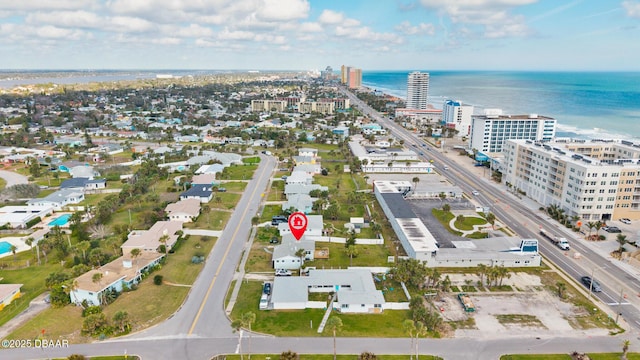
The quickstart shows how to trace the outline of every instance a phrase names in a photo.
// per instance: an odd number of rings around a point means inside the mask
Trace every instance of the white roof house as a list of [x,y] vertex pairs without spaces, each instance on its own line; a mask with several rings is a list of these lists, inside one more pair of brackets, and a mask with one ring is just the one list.
[[334,309],[343,313],[382,313],[385,300],[381,290],[376,289],[372,273],[366,269],[343,269],[339,270],[309,270],[309,276],[297,277],[275,277],[271,300],[274,309],[302,309],[307,307],[309,292],[335,292],[337,296],[333,305]]
[[[304,236],[309,237],[317,237],[322,236],[324,227],[322,215],[307,215],[307,227]],[[279,234],[283,237],[287,235],[291,235],[291,231],[287,223],[279,223],[278,226]]]
[[75,166],[70,169],[69,170],[69,174],[74,178],[80,177],[81,178],[88,178],[91,180],[100,175],[92,166],[82,165],[78,166]]
[[318,156],[318,149],[310,148],[300,148],[298,151],[298,155],[301,156],[307,156],[312,157],[314,158]]
[[302,266],[301,259],[295,254],[301,249],[305,250],[304,260],[314,260],[315,241],[311,240],[307,240],[304,235],[298,242],[290,233],[284,236],[281,244],[274,247],[272,258],[272,265],[274,269],[280,269],[297,270]]
[[44,198],[37,198],[27,201],[27,205],[30,207],[52,207],[56,210],[62,210],[63,207],[69,204],[75,204],[79,203],[84,200],[84,190],[81,190],[73,188],[59,190],[49,195]]
[[328,187],[317,184],[312,184],[308,185],[304,184],[289,184],[285,186],[284,192],[286,196],[294,194],[309,194],[312,190],[328,191]]
[[53,213],[54,209],[53,206],[37,206],[5,206],[0,208],[0,225],[8,224],[12,228],[25,228],[28,222],[37,217],[43,218]]
[[304,171],[296,171],[294,170],[291,174],[291,175],[287,177],[286,182],[286,184],[297,184],[308,185],[312,184],[313,180],[313,176],[308,173]]

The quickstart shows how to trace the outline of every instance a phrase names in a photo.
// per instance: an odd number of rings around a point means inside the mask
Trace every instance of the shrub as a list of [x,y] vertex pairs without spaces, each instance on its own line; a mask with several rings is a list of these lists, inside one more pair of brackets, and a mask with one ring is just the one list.
[[38,224],[41,220],[40,216],[35,218],[27,222],[26,225],[27,228],[30,228],[36,224]]
[[98,314],[102,312],[102,308],[99,306],[90,306],[82,310],[82,317],[85,317],[89,315]]
[[163,281],[163,276],[161,275],[155,275],[153,281],[155,285],[162,285]]
[[67,360],[86,360],[86,357],[84,355],[78,354],[73,354],[68,357],[67,356]]

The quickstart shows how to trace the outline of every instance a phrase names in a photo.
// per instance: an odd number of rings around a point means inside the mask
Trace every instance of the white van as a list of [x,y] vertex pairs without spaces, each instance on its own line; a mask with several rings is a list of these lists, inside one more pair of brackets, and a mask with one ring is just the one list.
[[268,295],[266,294],[262,294],[261,299],[260,297],[259,308],[261,310],[266,310],[268,307]]

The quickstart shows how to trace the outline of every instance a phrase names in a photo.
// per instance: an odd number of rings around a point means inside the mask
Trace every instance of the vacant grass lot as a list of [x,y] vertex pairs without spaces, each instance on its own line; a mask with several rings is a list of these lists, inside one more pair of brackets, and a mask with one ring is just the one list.
[[217,230],[222,230],[226,224],[232,213],[231,211],[215,210],[212,209],[208,212],[200,214],[196,221],[192,223],[186,223],[182,226],[185,228],[194,229]]
[[222,173],[220,178],[223,180],[248,180],[252,179],[254,171],[257,169],[257,165],[232,165],[232,166],[225,168]]
[[318,259],[304,262],[306,267],[314,266],[318,269],[329,269],[346,268],[350,266],[390,266],[387,262],[387,256],[391,255],[383,245],[354,245],[359,254],[352,259],[352,264],[350,264],[350,259],[346,252],[345,244],[317,242],[316,249],[325,248],[329,248],[329,259]]
[[227,191],[232,192],[243,192],[248,184],[245,182],[238,181],[236,182],[226,182],[221,185],[223,187],[227,189]]

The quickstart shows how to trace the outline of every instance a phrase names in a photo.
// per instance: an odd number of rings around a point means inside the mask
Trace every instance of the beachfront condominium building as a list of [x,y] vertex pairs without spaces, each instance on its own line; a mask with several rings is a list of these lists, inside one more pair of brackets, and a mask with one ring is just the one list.
[[446,100],[443,106],[442,119],[443,124],[448,128],[452,128],[458,131],[458,137],[466,137],[470,135],[471,124],[471,120],[473,113],[473,105],[464,104],[460,101]]
[[506,140],[504,147],[503,180],[511,188],[525,194],[545,207],[553,205],[563,209],[564,213],[570,217],[575,216],[586,221],[604,221],[623,218],[640,219],[640,145],[625,141],[602,141],[564,140],[547,143],[528,140]]
[[550,117],[540,116],[536,114],[524,115],[503,115],[501,110],[497,109],[487,109],[484,115],[472,115],[469,146],[472,149],[485,153],[497,153],[501,152],[505,141],[511,139],[516,139],[550,141],[555,137],[556,120]]
[[422,73],[418,71],[414,71],[408,75],[407,88],[407,99],[406,108],[411,109],[427,109],[427,105],[429,84],[429,73]]
[[359,68],[354,68],[356,67],[341,65],[341,82],[349,88],[354,89],[361,87],[362,83],[362,70]]

